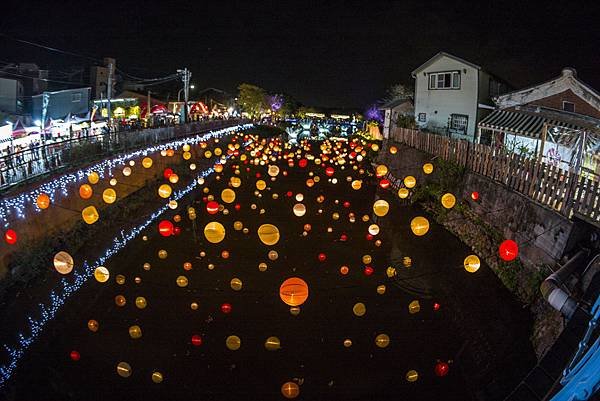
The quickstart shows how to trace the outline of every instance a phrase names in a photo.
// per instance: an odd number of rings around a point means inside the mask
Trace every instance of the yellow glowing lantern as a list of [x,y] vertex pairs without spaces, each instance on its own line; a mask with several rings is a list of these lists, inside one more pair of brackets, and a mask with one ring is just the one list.
[[88,206],[82,210],[82,217],[85,222],[90,225],[95,223],[99,218],[99,214],[95,206]]
[[360,180],[354,180],[353,182],[352,180],[351,187],[355,190],[360,190],[362,186],[362,181]]
[[147,302],[145,298],[141,296],[137,296],[135,300],[135,304],[138,309],[143,309],[147,307]]
[[395,146],[391,146],[389,149],[390,154],[394,155],[398,152],[398,148]]
[[366,313],[366,307],[364,303],[358,302],[360,303],[356,303],[353,307],[353,314],[359,317],[364,316]]
[[388,172],[389,171],[387,166],[385,165],[378,165],[375,170],[377,177],[381,177],[385,176]]
[[230,287],[235,291],[239,291],[241,290],[243,285],[242,281],[238,278],[233,278],[230,282]]
[[124,378],[130,377],[132,373],[132,369],[130,365],[126,362],[120,362],[117,366],[116,370],[118,375]]
[[278,166],[274,165],[269,165],[268,170],[268,175],[272,177],[276,177],[279,174],[280,170]]
[[166,250],[162,249],[158,251],[158,257],[163,260],[167,258],[168,256],[168,254]]
[[409,190],[406,188],[403,187],[398,190],[398,194],[399,198],[404,199],[406,199],[409,195]]
[[418,300],[412,300],[414,301],[410,302],[408,307],[410,315],[411,314],[415,314],[419,312],[420,310],[420,304]]
[[390,266],[386,270],[386,275],[390,278],[395,277],[397,273],[395,268]]
[[185,151],[182,156],[184,160],[189,160],[191,157],[192,156],[190,152],[189,151]]
[[372,256],[367,254],[362,256],[362,263],[366,265],[372,262]]
[[98,173],[96,172],[91,172],[88,176],[88,182],[93,185],[98,183],[100,178]]
[[116,192],[113,188],[108,188],[103,191],[103,193],[102,197],[104,202],[108,204],[111,204],[115,202],[117,197]]
[[36,203],[39,208],[43,210],[48,208],[50,204],[50,199],[48,195],[44,193],[40,193],[42,194],[39,194],[36,200]]
[[299,385],[294,382],[287,382],[283,384],[281,388],[281,392],[284,397],[288,399],[292,399],[297,398],[300,392]]
[[183,145],[182,150],[185,152],[189,152],[191,148],[189,144],[188,145],[187,143]]
[[389,203],[382,199],[378,199],[373,205],[373,210],[375,214],[376,215],[380,217],[386,216],[389,210]]
[[259,190],[264,190],[266,187],[266,182],[263,180],[258,180],[256,183],[256,188]]
[[184,276],[179,276],[176,278],[176,282],[177,286],[182,287],[187,287],[188,283],[188,279]]
[[219,163],[216,163],[213,168],[216,173],[220,173],[222,172],[224,168],[223,164]]
[[258,234],[259,238],[263,244],[271,246],[276,244],[280,240],[280,235],[279,231],[277,227],[271,224],[262,224],[258,229]]
[[388,335],[386,334],[380,334],[376,336],[375,340],[375,344],[380,348],[385,348],[389,345],[390,341],[390,339]]
[[442,204],[444,208],[448,209],[452,208],[455,204],[456,203],[456,199],[454,195],[450,193],[447,193],[442,196],[441,201]]
[[369,234],[374,235],[378,235],[380,231],[380,229],[378,225],[377,224],[373,224],[369,226],[368,229]]
[[418,372],[415,370],[409,370],[406,374],[406,380],[409,382],[416,382],[418,379]]
[[235,221],[233,225],[234,229],[237,231],[239,231],[243,229],[243,223],[240,221]]
[[274,250],[272,250],[268,252],[268,256],[269,260],[274,261],[278,259],[278,252]]
[[429,222],[426,218],[421,216],[416,216],[418,217],[413,218],[411,222],[411,229],[415,236],[422,236],[426,234],[428,232],[429,228]]
[[386,286],[384,285],[379,285],[378,287],[377,285],[376,292],[380,295],[381,295],[385,294],[386,290]]
[[115,297],[115,304],[120,307],[121,307],[125,306],[126,302],[126,298],[122,295],[118,295],[116,296]]
[[470,255],[465,258],[464,262],[464,266],[465,270],[471,273],[475,273],[480,268],[481,264],[479,257],[475,255]]
[[171,196],[172,190],[171,186],[167,184],[161,184],[158,190],[158,194],[161,198],[165,198],[165,199]]
[[130,167],[126,167],[122,170],[122,174],[125,176],[130,176],[132,173],[132,169]]
[[88,184],[84,184],[80,186],[79,190],[79,194],[82,199],[89,199],[93,195],[93,191],[92,187]]
[[126,282],[125,276],[124,276],[120,274],[115,277],[115,282],[116,280],[117,284],[122,285]]
[[433,164],[429,163],[427,163],[423,165],[423,170],[425,174],[430,174],[432,173],[434,168]]
[[204,229],[204,234],[207,240],[212,243],[218,243],[222,241],[225,237],[226,232],[224,227],[221,223],[214,221],[216,222],[211,222],[207,224]]
[[273,336],[267,338],[264,344],[265,348],[269,351],[275,351],[281,348],[280,338]]
[[96,268],[94,272],[94,276],[97,281],[101,283],[107,282],[109,280],[110,274],[107,268],[103,266],[100,266]]
[[300,217],[304,216],[306,212],[306,208],[304,204],[300,203],[296,203],[293,208],[293,212],[295,216]]
[[230,183],[232,187],[237,188],[241,186],[241,179],[238,177],[231,177],[230,179]]
[[224,202],[229,204],[234,202],[236,197],[236,195],[234,191],[232,189],[226,188],[221,193],[221,197],[223,201]]
[[404,177],[404,184],[407,188],[411,189],[412,188],[416,185],[416,178],[413,176],[409,176],[411,175]]
[[61,274],[67,274],[71,272],[73,268],[74,264],[74,260],[70,254],[64,251],[61,251],[54,255],[53,263],[56,270]]
[[159,384],[164,380],[162,372],[154,371],[151,376],[152,381],[157,384]]
[[142,161],[142,166],[147,169],[152,167],[153,163],[153,160],[149,157],[145,157]]
[[348,348],[352,346],[352,340],[350,339],[345,339],[343,342],[344,347]]
[[316,181],[313,179],[307,179],[306,182],[306,186],[310,188],[314,186]]
[[231,350],[238,350],[241,346],[241,341],[240,337],[233,335],[226,337],[226,347]]
[[96,320],[92,319],[88,321],[87,326],[89,330],[93,332],[97,332],[99,328],[99,324]]
[[142,337],[142,332],[141,328],[137,325],[134,325],[129,327],[129,334],[132,339],[138,339]]

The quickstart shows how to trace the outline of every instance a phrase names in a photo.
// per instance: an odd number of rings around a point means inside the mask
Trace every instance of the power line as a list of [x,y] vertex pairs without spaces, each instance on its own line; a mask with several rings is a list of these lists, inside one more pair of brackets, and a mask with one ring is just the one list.
[[0,75],[6,74],[9,75],[17,77],[32,79],[40,80],[46,82],[50,82],[66,84],[83,86],[84,87],[89,87],[87,86],[86,86],[80,82],[65,81],[55,80],[51,79],[34,77],[26,75],[4,71],[0,71]]

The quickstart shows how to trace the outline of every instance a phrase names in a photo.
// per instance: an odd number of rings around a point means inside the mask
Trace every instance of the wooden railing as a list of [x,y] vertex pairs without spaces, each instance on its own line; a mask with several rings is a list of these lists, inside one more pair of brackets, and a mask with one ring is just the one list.
[[508,152],[502,149],[480,144],[474,144],[470,142],[422,132],[410,129],[396,128],[390,134],[390,139],[455,163],[502,184],[541,204],[547,206],[568,217],[576,214],[600,223],[600,184],[598,180],[580,175],[534,159]]

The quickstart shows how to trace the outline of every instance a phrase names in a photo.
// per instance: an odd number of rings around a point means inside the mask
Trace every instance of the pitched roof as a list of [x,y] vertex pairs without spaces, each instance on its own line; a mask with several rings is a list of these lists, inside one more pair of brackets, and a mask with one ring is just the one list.
[[478,65],[461,58],[453,55],[446,52],[440,51],[424,63],[411,72],[411,75],[414,77],[417,73],[433,63],[440,58],[444,56],[465,64],[477,69],[481,71],[482,67]]
[[562,70],[561,75],[545,82],[501,95],[493,99],[499,108],[503,109],[529,103],[541,99],[558,94],[570,89],[572,92],[595,108],[600,110],[600,94],[595,90],[585,83],[577,78],[576,71],[572,68],[566,67]]

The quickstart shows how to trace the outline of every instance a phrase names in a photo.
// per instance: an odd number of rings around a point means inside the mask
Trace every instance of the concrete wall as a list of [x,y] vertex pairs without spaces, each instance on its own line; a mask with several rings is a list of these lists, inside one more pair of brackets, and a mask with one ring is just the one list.
[[[476,127],[478,90],[478,69],[446,56],[443,56],[416,74],[415,81],[415,117],[419,118],[419,113],[426,113],[426,119],[424,123],[417,120],[417,124],[430,128],[447,126],[451,114],[463,114],[469,117],[467,132],[470,137],[474,136]],[[461,81],[460,89],[436,89],[430,90],[428,83],[430,72],[460,71]]]

